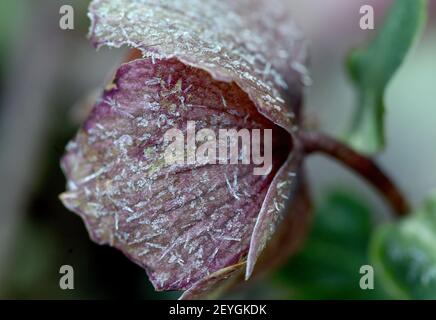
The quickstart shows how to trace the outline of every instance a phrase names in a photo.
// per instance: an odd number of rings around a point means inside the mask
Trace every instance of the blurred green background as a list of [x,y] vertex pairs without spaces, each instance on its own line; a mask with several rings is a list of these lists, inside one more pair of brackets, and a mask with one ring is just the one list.
[[[76,103],[94,88],[104,85],[114,67],[120,63],[124,51],[106,49],[96,52],[86,38],[89,22],[86,14],[88,1],[18,0],[3,0],[0,4],[0,299],[46,299],[102,298],[171,299],[178,297],[178,293],[155,293],[148,281],[145,272],[117,251],[91,242],[80,218],[64,208],[57,197],[64,189],[65,181],[58,163],[68,140],[73,137],[79,125]],[[267,277],[229,294],[227,298],[323,299],[327,298],[350,299],[390,298],[376,282],[376,290],[363,291],[359,288],[360,266],[368,263],[368,241],[374,226],[389,220],[389,211],[375,193],[362,181],[336,164],[316,156],[307,163],[316,210],[313,228],[303,249],[284,266]],[[415,205],[419,206],[430,190],[436,188],[436,89],[436,46],[435,1],[431,1],[431,18],[423,37],[393,81],[387,94],[387,149],[378,159],[383,167],[392,175]],[[376,30],[392,0],[285,0],[310,43],[310,66],[313,82],[306,95],[307,123],[339,137],[348,128],[355,105],[355,94],[343,67],[345,56],[349,50],[372,37],[374,31],[362,31],[359,27],[359,8],[365,4],[373,5],[376,11]],[[59,9],[62,4],[71,4],[75,11],[75,30],[59,29]],[[59,289],[59,267],[66,264],[74,266],[75,290]]]

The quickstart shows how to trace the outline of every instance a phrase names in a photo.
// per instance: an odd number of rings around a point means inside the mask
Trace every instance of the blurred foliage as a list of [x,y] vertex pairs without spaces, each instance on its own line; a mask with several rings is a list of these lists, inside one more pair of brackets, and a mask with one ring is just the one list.
[[350,143],[359,150],[369,153],[379,152],[384,146],[384,114],[385,110],[384,99],[386,88],[394,75],[403,62],[412,45],[419,34],[425,23],[426,17],[427,0],[395,0],[394,4],[385,20],[384,25],[375,38],[366,48],[358,49],[351,52],[347,62],[348,71],[358,91],[358,109],[349,139]]
[[[0,4],[0,62],[4,61],[7,49],[7,45],[10,41],[12,36],[17,33],[20,23],[23,19],[24,15],[24,5],[23,1],[1,1]],[[13,14],[10,13],[13,12]]]
[[436,299],[436,252],[435,248],[436,242],[436,194],[435,194],[427,200],[425,206],[403,221],[399,223],[382,226],[375,235],[371,247],[371,254],[376,274],[393,296],[400,299]]
[[[25,13],[23,1],[18,0],[16,1],[0,1],[0,97],[2,96],[4,83],[4,77],[3,77],[7,65],[6,61],[10,56],[10,52],[8,47],[11,41],[13,36],[19,33],[20,23],[24,19]],[[0,104],[0,111],[2,107]]]
[[381,287],[375,282],[375,290],[362,290],[359,286],[359,281],[362,276],[359,272],[361,266],[369,264],[368,244],[373,228],[373,223],[370,211],[362,201],[348,193],[338,191],[330,194],[316,211],[313,229],[301,252],[294,257],[277,273],[275,280],[279,283],[289,285],[290,293],[283,298],[302,299],[379,299],[387,297]]

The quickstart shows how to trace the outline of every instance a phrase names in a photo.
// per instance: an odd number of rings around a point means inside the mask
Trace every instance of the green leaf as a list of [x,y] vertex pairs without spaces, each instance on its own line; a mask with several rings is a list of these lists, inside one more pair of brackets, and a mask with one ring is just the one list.
[[384,114],[385,110],[384,101],[385,91],[390,81],[403,62],[406,56],[425,23],[427,7],[427,0],[395,0],[382,28],[372,42],[364,48],[352,51],[348,58],[347,65],[348,72],[358,91],[358,108],[352,129],[348,138],[351,145],[364,152],[373,153],[380,151],[384,146]]
[[429,199],[424,207],[413,215],[398,224],[394,224],[383,226],[377,232],[372,240],[371,249],[371,256],[377,279],[382,282],[390,293],[396,297],[402,299],[436,299],[436,194]]
[[289,261],[276,275],[277,283],[287,285],[290,289],[290,293],[283,298],[312,299],[373,299],[386,297],[381,289],[376,286],[374,290],[361,290],[359,284],[361,275],[359,271],[361,266],[369,264],[368,247],[370,237],[373,227],[370,211],[358,198],[342,192],[333,192],[316,211],[313,229],[301,252],[294,256]]

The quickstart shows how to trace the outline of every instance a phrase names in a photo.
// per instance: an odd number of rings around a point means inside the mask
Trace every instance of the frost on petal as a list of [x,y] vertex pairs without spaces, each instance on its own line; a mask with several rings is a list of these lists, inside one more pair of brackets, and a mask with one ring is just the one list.
[[252,274],[256,262],[268,242],[272,237],[280,224],[284,218],[284,213],[288,211],[293,204],[294,198],[297,194],[294,189],[300,185],[296,180],[300,178],[297,174],[300,170],[302,153],[298,151],[297,146],[294,144],[294,149],[285,163],[281,168],[275,177],[267,193],[255,225],[252,236],[247,261],[246,274],[245,276],[247,280]]
[[[171,290],[188,289],[195,283],[219,270],[243,261],[248,253],[251,235],[263,202],[273,179],[284,163],[292,147],[290,134],[260,114],[248,96],[234,83],[227,83],[215,80],[205,71],[188,66],[175,59],[165,60],[139,59],[122,65],[115,77],[114,83],[108,87],[75,139],[67,147],[67,152],[61,164],[68,179],[68,191],[61,196],[65,205],[83,218],[93,240],[101,244],[108,244],[121,250],[131,259],[146,269],[153,284],[159,290]],[[272,129],[273,156],[272,171],[267,175],[253,175],[254,164],[186,164],[168,165],[163,157],[169,142],[164,142],[164,132],[176,127],[186,133],[188,120],[195,121],[197,132],[203,128],[210,128],[219,136],[219,129]]]
[[196,283],[192,287],[187,290],[181,295],[180,300],[189,300],[209,298],[210,299],[220,295],[220,293],[235,282],[244,264],[240,262],[240,264],[233,265],[219,270],[216,272],[207,276]]
[[[305,66],[306,53],[303,38],[289,16],[288,7],[279,0],[93,0],[90,6],[91,29],[90,37],[96,46],[122,47],[126,46],[140,50],[142,56],[121,66],[113,83],[106,90],[77,136],[68,146],[62,165],[68,180],[68,191],[61,196],[65,205],[82,216],[94,241],[119,248],[134,261],[146,269],[153,284],[158,290],[191,289],[186,296],[196,296],[222,279],[233,266],[240,268],[249,256],[247,276],[251,273],[256,260],[286,214],[298,181],[300,153],[291,137],[298,128],[302,89],[309,80]],[[188,120],[197,122],[197,131],[203,128],[222,129],[273,129],[273,164],[271,172],[265,176],[253,176],[253,165],[189,165],[167,166],[163,158],[165,146],[163,136],[168,129],[179,128],[186,133]]]
[[[261,276],[270,270],[280,265],[284,262],[300,248],[308,232],[312,219],[312,206],[307,183],[304,172],[300,171],[297,185],[292,194],[292,200],[289,205],[288,214],[284,215],[280,220],[280,224],[276,227],[277,229],[267,244],[262,254],[256,264],[253,275],[255,277]],[[250,247],[251,252],[257,252]],[[249,254],[251,262],[251,257]]]
[[92,23],[89,36],[97,47],[105,45],[112,47],[129,46],[141,50],[145,56],[157,58],[177,57],[182,62],[208,71],[215,79],[228,82],[235,81],[251,98],[260,112],[274,122],[288,130],[296,126],[303,85],[309,81],[305,66],[306,48],[301,34],[289,17],[289,7],[280,0],[156,0],[94,0],[90,7],[90,16]]

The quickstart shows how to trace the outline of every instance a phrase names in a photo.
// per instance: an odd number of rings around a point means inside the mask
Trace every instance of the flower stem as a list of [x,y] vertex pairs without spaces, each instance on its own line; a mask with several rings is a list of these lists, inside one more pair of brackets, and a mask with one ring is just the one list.
[[335,139],[325,134],[319,132],[303,131],[298,134],[298,137],[302,143],[306,154],[320,153],[328,156],[340,162],[354,171],[379,191],[390,205],[395,213],[399,216],[406,215],[410,210],[409,204],[403,194],[391,179],[387,176],[373,160],[364,155],[359,153]]

